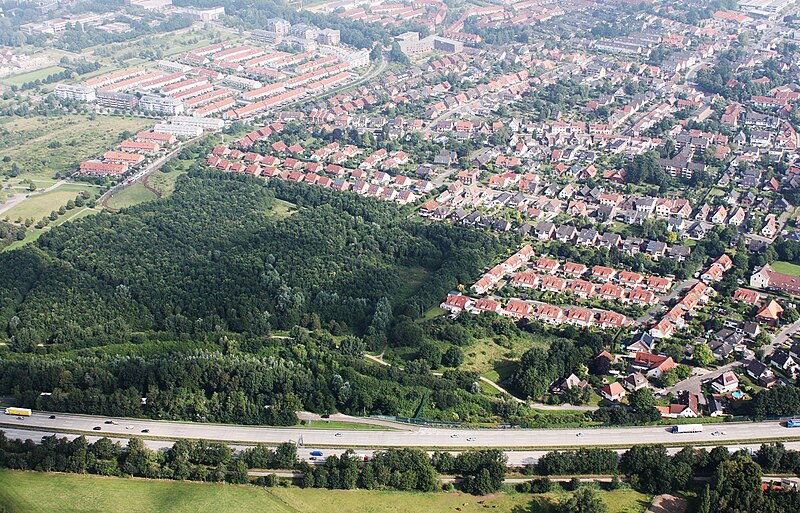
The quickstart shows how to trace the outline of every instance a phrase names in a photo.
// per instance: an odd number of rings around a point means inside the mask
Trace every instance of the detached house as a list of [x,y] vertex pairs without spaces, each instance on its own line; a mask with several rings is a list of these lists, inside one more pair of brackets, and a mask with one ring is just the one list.
[[625,390],[619,382],[614,382],[610,384],[603,386],[600,390],[600,395],[609,401],[616,402],[620,401],[624,398],[626,394]]
[[658,378],[662,376],[666,372],[677,367],[677,366],[672,358],[673,357],[642,352],[637,352],[633,364],[634,367],[644,369],[647,376]]

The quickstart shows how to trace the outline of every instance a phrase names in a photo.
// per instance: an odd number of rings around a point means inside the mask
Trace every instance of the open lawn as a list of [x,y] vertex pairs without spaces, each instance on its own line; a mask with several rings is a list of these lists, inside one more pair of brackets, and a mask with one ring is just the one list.
[[94,194],[94,189],[81,184],[64,184],[50,191],[39,193],[33,193],[18,205],[8,210],[5,214],[12,222],[20,218],[24,221],[29,218],[35,221],[37,221],[47,216],[54,210],[58,210],[61,206],[65,206],[69,200],[74,200],[81,191],[87,191],[91,194]]
[[155,199],[156,195],[144,186],[140,180],[116,193],[107,200],[107,207],[117,210]]
[[179,176],[186,174],[183,172],[179,172],[175,171],[167,173],[157,171],[148,176],[148,184],[153,188],[160,192],[162,197],[169,196],[174,190],[176,182]]
[[395,428],[379,425],[356,422],[329,420],[321,419],[323,420],[311,420],[301,421],[301,427],[305,428],[339,430],[349,430],[353,429],[358,430],[364,430],[395,431]]
[[791,275],[796,277],[800,277],[800,265],[798,265],[783,261],[774,261],[771,265],[775,271],[781,273]]
[[15,164],[19,170],[19,179],[52,179],[56,173],[71,174],[76,168],[80,161],[96,157],[113,148],[121,140],[123,132],[135,133],[153,126],[154,120],[129,116],[95,116],[95,120],[82,115],[72,115],[59,117],[5,118],[9,121],[0,122],[0,157],[9,157],[9,162],[0,162],[0,174],[7,174]]
[[[208,513],[226,512],[313,513],[321,511],[335,511],[339,513],[420,513],[454,511],[473,513],[490,510],[499,513],[546,513],[552,510],[551,505],[565,494],[534,495],[511,493],[502,493],[482,498],[458,493],[423,493],[384,491],[302,489],[294,487],[260,488],[253,486],[197,483],[8,471],[0,471],[0,503],[11,513]],[[642,513],[649,503],[650,497],[630,490],[600,493],[612,513]]]
[[297,212],[297,205],[280,199],[276,199],[273,205],[271,215],[272,218],[278,220],[286,218]]
[[545,338],[523,332],[521,336],[512,340],[504,339],[501,345],[491,338],[478,339],[469,346],[464,348],[465,360],[461,368],[477,372],[494,381],[501,380],[512,374],[516,367],[516,362],[524,352],[533,347],[541,347],[546,348],[550,345]]
[[43,79],[52,74],[63,72],[65,68],[58,66],[51,66],[49,67],[43,68],[25,73],[6,77],[0,80],[0,83],[11,86],[11,85],[20,86],[25,83]]
[[58,226],[64,223],[76,220],[86,216],[93,215],[99,212],[97,209],[93,209],[86,207],[70,210],[64,215],[59,217],[55,222],[51,222],[49,226],[42,229],[38,229],[32,226],[27,230],[25,238],[22,240],[14,242],[2,250],[5,251],[12,250],[23,246],[36,240],[45,232],[55,226]]
[[408,267],[402,270],[403,276],[403,281],[394,299],[395,305],[411,297],[422,285],[427,280],[429,273],[425,268],[420,266]]

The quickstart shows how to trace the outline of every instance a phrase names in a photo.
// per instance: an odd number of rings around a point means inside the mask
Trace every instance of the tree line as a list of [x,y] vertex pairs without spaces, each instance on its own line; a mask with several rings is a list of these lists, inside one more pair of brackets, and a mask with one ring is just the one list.
[[0,430],[0,468],[46,472],[59,472],[209,482],[251,483],[270,486],[278,483],[274,475],[252,480],[249,474],[250,469],[269,470],[297,470],[303,473],[297,484],[304,488],[351,489],[389,489],[430,492],[439,488],[439,472],[455,473],[463,479],[461,487],[467,493],[483,495],[500,490],[506,471],[506,459],[500,450],[470,450],[449,459],[444,464],[439,452],[431,458],[420,449],[389,449],[375,452],[368,460],[350,450],[339,456],[330,454],[320,466],[298,461],[297,448],[293,443],[283,443],[274,448],[263,445],[254,446],[237,453],[225,444],[205,441],[178,440],[166,451],[149,450],[142,439],[132,437],[125,446],[104,437],[90,444],[83,435],[72,440],[47,435],[38,443],[7,438],[4,432]]

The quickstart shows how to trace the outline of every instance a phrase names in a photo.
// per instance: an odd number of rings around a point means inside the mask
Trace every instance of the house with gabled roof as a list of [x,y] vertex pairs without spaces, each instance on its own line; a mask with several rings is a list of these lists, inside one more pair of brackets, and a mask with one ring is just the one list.
[[663,318],[662,320],[657,323],[654,327],[650,329],[649,333],[653,338],[662,339],[671,338],[675,334],[676,328],[675,324],[667,318]]
[[734,293],[733,297],[734,301],[738,301],[743,302],[747,304],[754,305],[760,304],[761,300],[761,295],[756,291],[739,287]]
[[555,292],[562,292],[567,289],[568,282],[564,279],[556,276],[548,275],[543,275],[540,280],[540,289],[544,291]]
[[439,306],[443,309],[455,314],[457,314],[471,306],[474,301],[469,297],[459,293],[449,293],[445,301]]
[[625,390],[619,382],[614,382],[600,388],[600,395],[604,398],[610,401],[615,402],[621,401],[625,396],[626,394]]
[[640,368],[646,371],[646,375],[658,378],[668,371],[677,367],[677,366],[672,358],[673,357],[643,352],[641,351],[636,353],[634,361],[632,365],[637,368]]
[[476,313],[487,312],[500,313],[501,309],[501,304],[497,301],[493,299],[489,298],[481,298],[476,301],[472,307],[472,310]]
[[656,343],[653,336],[646,332],[642,332],[633,336],[626,346],[626,350],[631,353],[642,352],[652,353],[654,351]]
[[504,315],[505,315],[519,319],[532,317],[534,310],[534,306],[529,303],[512,297],[508,302],[504,310]]
[[557,325],[563,322],[564,312],[560,307],[543,303],[535,305],[534,315],[539,321],[553,325]]
[[623,381],[622,385],[630,391],[634,391],[651,386],[648,380],[641,372],[639,372],[629,374]]
[[776,300],[772,300],[760,309],[756,315],[756,320],[761,323],[767,324],[771,326],[776,326],[784,309]]

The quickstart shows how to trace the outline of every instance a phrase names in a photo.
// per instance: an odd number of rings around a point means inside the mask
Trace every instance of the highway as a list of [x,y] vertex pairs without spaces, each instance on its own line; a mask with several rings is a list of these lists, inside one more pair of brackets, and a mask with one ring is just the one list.
[[[24,427],[20,428],[8,428],[0,425],[0,431],[4,432],[7,438],[25,440],[29,439],[39,444],[43,437],[55,435],[60,438],[74,439],[81,435],[71,432],[67,433],[56,430],[41,431]],[[298,448],[298,455],[299,459],[315,464],[322,463],[329,455],[341,455],[349,448],[343,447],[332,448],[304,445]],[[504,450],[509,466],[523,466],[536,463],[548,450]],[[84,435],[88,442],[93,443],[105,436],[123,446],[127,445],[128,437],[138,434],[130,432],[116,436],[111,434],[93,433]],[[142,440],[149,449],[157,451],[165,451],[173,445],[176,439],[150,439],[146,438]],[[727,445],[728,449],[732,452],[742,449],[755,452],[760,447],[759,443]],[[354,449],[356,454],[371,457],[376,449]],[[230,444],[231,448],[237,451],[243,450],[253,444],[240,443],[242,444]],[[785,442],[786,449],[800,450],[800,442]],[[705,448],[709,450],[718,445],[713,443],[695,445],[696,448]],[[670,447],[666,449],[669,454],[676,454],[682,447]],[[318,450],[323,453],[323,457],[315,457],[310,453]],[[614,449],[617,453],[621,454],[627,449]],[[723,443],[725,437],[717,438],[716,442]],[[457,454],[465,449],[448,451]],[[428,454],[432,454],[434,450],[427,450]]]
[[701,445],[733,444],[737,441],[772,440],[780,441],[800,434],[776,422],[711,424],[701,433],[671,434],[668,426],[582,429],[459,429],[411,427],[407,430],[353,430],[311,429],[189,423],[89,416],[55,413],[56,419],[50,419],[48,413],[34,412],[32,417],[0,416],[0,429],[9,432],[14,430],[37,431],[40,439],[43,434],[59,432],[125,438],[136,435],[151,439],[175,440],[180,439],[207,439],[237,445],[260,443],[271,445],[297,440],[302,436],[303,447],[323,447],[352,448],[358,451],[372,448],[413,447],[432,449],[461,450],[473,447],[538,450],[584,446],[604,446],[627,447],[637,444],[662,443],[670,444]]

